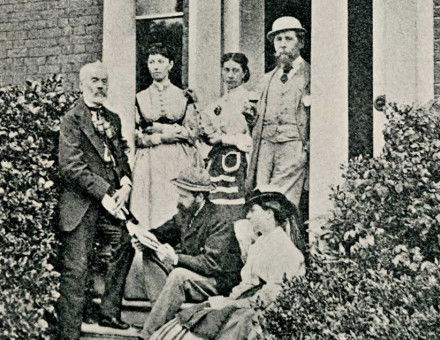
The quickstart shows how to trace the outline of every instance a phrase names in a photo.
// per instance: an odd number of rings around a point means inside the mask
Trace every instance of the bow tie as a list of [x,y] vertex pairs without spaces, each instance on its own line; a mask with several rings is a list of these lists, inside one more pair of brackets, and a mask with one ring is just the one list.
[[102,116],[104,111],[104,110],[103,106],[95,107],[91,107],[87,106],[92,114],[97,114]]
[[94,127],[98,134],[103,137],[112,139],[114,136],[115,132],[109,121],[105,118],[105,111],[102,105],[99,107],[89,107],[91,114],[91,119]]

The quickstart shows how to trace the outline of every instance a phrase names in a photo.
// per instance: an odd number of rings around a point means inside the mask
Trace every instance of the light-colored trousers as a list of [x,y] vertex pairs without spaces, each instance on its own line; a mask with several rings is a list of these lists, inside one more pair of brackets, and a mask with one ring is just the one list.
[[203,302],[210,296],[218,295],[216,278],[210,277],[206,277],[187,269],[178,267],[174,269],[169,274],[155,261],[148,256],[144,256],[144,261],[147,277],[145,282],[148,286],[147,289],[151,296],[154,302],[152,309],[144,324],[141,334],[147,338],[157,329],[173,318],[185,301],[194,302]]
[[290,141],[278,143],[262,140],[258,156],[256,184],[257,188],[262,186],[269,185],[273,186],[281,192],[298,208],[305,178],[306,172],[307,156],[307,152],[303,150],[303,145],[302,141]]

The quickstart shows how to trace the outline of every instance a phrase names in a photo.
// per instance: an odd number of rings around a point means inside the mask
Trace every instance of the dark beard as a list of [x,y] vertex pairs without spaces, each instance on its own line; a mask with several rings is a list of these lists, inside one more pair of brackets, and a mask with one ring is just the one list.
[[289,53],[281,53],[278,55],[276,55],[277,61],[277,63],[279,66],[287,64],[290,64],[296,59],[294,54]]
[[177,208],[179,212],[185,215],[193,216],[195,214],[199,207],[199,205],[197,202],[193,202],[190,207],[186,208],[183,204],[179,203],[177,204]]

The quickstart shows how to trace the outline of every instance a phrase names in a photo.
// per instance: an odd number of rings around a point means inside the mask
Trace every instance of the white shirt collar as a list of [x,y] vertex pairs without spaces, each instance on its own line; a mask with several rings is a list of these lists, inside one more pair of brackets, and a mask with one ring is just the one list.
[[298,56],[292,63],[292,69],[294,70],[296,69],[303,63],[304,59],[300,56]]
[[242,90],[245,90],[244,84],[242,84],[238,86],[237,87],[230,90],[227,90],[226,88],[225,94],[238,94],[242,92],[244,91]]
[[[296,73],[299,67],[304,61],[304,59],[300,56],[298,56],[291,64],[292,68],[289,72],[288,75],[288,79],[289,79],[294,75],[292,74]],[[281,67],[279,67],[277,73],[281,75],[283,72],[283,68]]]

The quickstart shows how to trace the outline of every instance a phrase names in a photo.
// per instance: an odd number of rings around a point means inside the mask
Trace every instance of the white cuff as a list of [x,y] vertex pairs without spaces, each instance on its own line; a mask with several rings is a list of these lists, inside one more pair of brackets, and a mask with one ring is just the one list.
[[120,181],[120,185],[122,186],[127,185],[132,186],[132,182],[131,181],[128,177],[129,176],[124,176]]
[[305,107],[310,107],[311,105],[311,97],[309,93],[308,95],[304,95],[302,99],[302,102]]

